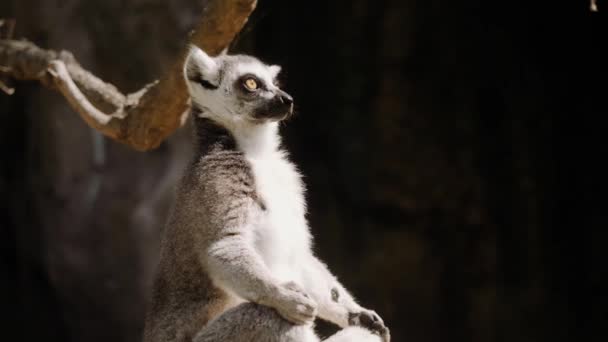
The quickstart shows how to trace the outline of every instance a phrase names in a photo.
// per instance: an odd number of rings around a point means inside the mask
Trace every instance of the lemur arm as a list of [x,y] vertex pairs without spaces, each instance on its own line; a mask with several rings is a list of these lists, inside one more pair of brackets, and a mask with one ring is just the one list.
[[206,196],[197,200],[205,210],[201,215],[206,215],[212,225],[200,233],[206,234],[204,240],[208,242],[205,247],[201,249],[201,259],[211,278],[217,285],[230,291],[243,299],[258,303],[264,302],[276,292],[280,283],[274,278],[261,257],[254,248],[254,228],[250,224],[259,213],[259,208],[255,205],[251,195],[252,191],[250,177],[245,171],[244,162],[236,153],[222,153],[208,157],[200,163],[198,172],[205,191],[201,193]]
[[265,209],[257,197],[252,176],[249,171],[250,165],[245,161],[240,153],[232,152],[216,152],[202,158],[196,166],[194,186],[190,187],[200,215],[205,215],[208,225],[197,230],[196,237],[204,242],[199,251],[200,262],[215,285],[245,300],[272,307],[284,318],[294,323],[301,324],[312,321],[316,314],[316,303],[302,291],[289,284],[282,283],[280,279],[273,275],[255,246],[256,236],[256,222]]
[[317,304],[303,291],[293,283],[281,283],[273,277],[260,255],[256,252],[246,234],[231,233],[211,244],[208,252],[207,263],[212,279],[221,286],[233,291],[239,296],[247,300],[276,309],[279,314],[286,319],[296,324],[304,324],[315,319]]
[[342,328],[354,325],[362,326],[381,335],[384,341],[390,340],[390,334],[383,321],[374,311],[366,309],[357,304],[352,296],[328,269],[326,265],[317,258],[311,255],[310,262],[306,263],[303,276],[303,286],[318,304],[318,317],[336,324]]
[[278,281],[274,278],[261,258],[253,248],[246,234],[231,232],[211,244],[207,252],[207,265],[213,280],[221,286],[229,289],[242,298],[252,302],[261,303],[267,302],[274,294],[278,293]]

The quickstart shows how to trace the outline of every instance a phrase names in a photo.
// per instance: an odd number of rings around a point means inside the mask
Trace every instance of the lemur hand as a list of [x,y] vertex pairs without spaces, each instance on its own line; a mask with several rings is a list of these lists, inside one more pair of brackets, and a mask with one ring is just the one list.
[[278,295],[271,304],[283,318],[295,324],[301,325],[312,321],[315,319],[317,311],[317,303],[299,286],[293,282],[289,282],[284,284],[280,285]]
[[349,317],[349,324],[363,327],[377,334],[381,337],[383,342],[390,342],[390,333],[389,329],[385,326],[383,321],[375,312],[371,310],[364,309],[360,312],[356,313],[351,313]]

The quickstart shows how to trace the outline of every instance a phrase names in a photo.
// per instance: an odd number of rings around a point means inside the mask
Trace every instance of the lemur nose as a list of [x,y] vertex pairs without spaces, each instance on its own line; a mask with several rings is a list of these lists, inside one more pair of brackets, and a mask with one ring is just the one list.
[[293,99],[289,94],[282,92],[284,93],[279,94],[279,98],[283,104],[291,105],[293,103]]

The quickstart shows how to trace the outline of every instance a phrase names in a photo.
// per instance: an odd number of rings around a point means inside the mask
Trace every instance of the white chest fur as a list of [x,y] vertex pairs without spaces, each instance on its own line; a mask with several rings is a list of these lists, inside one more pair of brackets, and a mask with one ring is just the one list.
[[249,157],[252,168],[258,195],[265,205],[265,209],[256,221],[254,229],[255,246],[274,275],[284,281],[297,280],[298,275],[295,271],[299,261],[310,249],[310,236],[305,218],[305,207],[302,182],[298,173],[293,166],[281,153],[276,151],[257,158]]

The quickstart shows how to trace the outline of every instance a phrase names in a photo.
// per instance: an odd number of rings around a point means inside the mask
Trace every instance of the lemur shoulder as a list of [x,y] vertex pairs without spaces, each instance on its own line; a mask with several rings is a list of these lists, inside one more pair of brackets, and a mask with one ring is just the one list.
[[300,175],[280,145],[279,122],[293,114],[293,98],[277,86],[276,79],[281,67],[262,63],[252,56],[224,54],[214,58],[194,46],[185,60],[184,73],[192,101],[192,117],[195,128],[195,156],[186,169],[179,185],[173,209],[162,236],[160,261],[147,314],[144,335],[144,342],[286,341],[319,342],[312,325],[316,316],[344,328],[324,341],[386,342],[390,339],[388,330],[376,312],[362,308],[313,253],[311,247],[311,236],[305,216],[304,187]]

